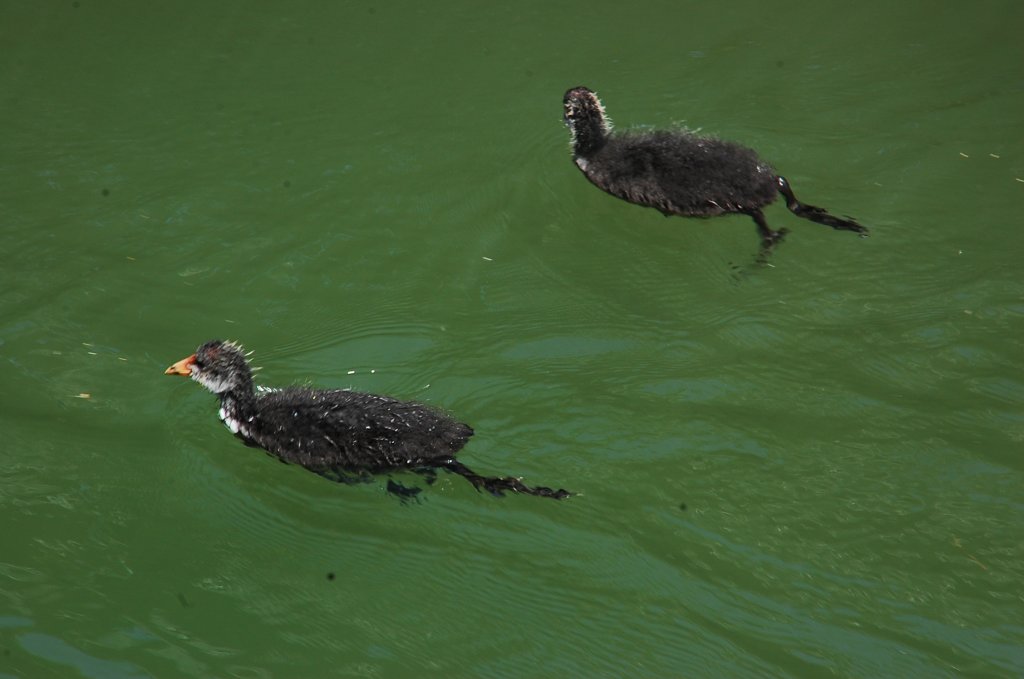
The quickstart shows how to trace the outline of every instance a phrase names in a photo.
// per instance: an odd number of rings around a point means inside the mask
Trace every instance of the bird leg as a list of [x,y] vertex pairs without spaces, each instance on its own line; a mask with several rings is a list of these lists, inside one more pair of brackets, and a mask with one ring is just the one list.
[[418,495],[422,492],[422,488],[416,487],[408,487],[391,479],[388,479],[386,487],[387,492],[397,497],[402,504],[406,504],[411,500],[416,499]]
[[761,264],[767,263],[767,258],[777,245],[780,245],[789,230],[784,228],[777,231],[771,229],[768,225],[763,213],[760,209],[754,209],[748,213],[754,220],[757,225],[758,232],[762,239],[761,248],[757,260]]
[[572,494],[564,489],[553,489],[539,486],[535,487],[530,487],[524,484],[520,480],[513,477],[485,477],[477,474],[455,459],[450,459],[441,466],[449,471],[460,475],[467,479],[478,491],[483,489],[498,497],[504,496],[505,491],[509,491],[556,499],[563,499]]
[[788,209],[798,216],[833,228],[837,230],[849,230],[857,233],[864,237],[868,237],[868,229],[851,218],[845,219],[832,215],[822,208],[801,203],[795,196],[787,180],[780,175],[777,179],[779,192],[784,196]]
[[412,471],[424,477],[424,479],[428,485],[433,485],[437,478],[437,473],[436,469],[429,467],[422,467],[420,468],[414,468]]

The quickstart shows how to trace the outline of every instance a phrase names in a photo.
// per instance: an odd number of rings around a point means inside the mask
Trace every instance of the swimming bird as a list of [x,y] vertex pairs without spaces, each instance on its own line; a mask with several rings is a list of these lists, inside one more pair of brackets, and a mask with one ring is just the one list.
[[635,131],[615,134],[603,105],[594,92],[584,86],[569,89],[564,96],[564,122],[570,130],[575,164],[593,184],[612,195],[632,203],[657,209],[667,216],[709,217],[733,213],[746,214],[753,218],[762,240],[762,255],[767,255],[789,230],[774,230],[769,227],[761,209],[783,195],[788,209],[798,216],[840,230],[849,230],[866,237],[868,229],[850,218],[838,218],[821,208],[799,202],[788,182],[754,151],[739,144],[682,130]]
[[[165,374],[191,377],[220,399],[219,417],[229,430],[249,446],[259,447],[286,463],[293,463],[332,480],[349,483],[367,479],[373,474],[409,470],[433,480],[437,468],[465,477],[473,486],[499,496],[508,491],[561,499],[571,495],[566,490],[527,486],[514,477],[488,477],[476,474],[454,457],[474,433],[471,427],[430,406],[357,391],[289,387],[281,389],[256,389],[245,351],[235,343],[214,339],[198,347],[196,352],[166,368]],[[419,489],[409,489],[389,481],[388,491],[404,495],[419,493]]]

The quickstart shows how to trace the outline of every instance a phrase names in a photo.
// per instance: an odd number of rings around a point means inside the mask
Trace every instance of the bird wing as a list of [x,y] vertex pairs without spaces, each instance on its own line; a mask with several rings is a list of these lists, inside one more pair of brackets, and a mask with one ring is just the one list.
[[429,459],[445,455],[450,456],[468,440],[471,430],[439,412],[419,404],[404,402],[388,397],[343,390],[328,391],[288,389],[264,395],[260,400],[259,434],[254,437],[260,445],[279,457],[315,470],[333,468],[380,470],[426,463]]
[[656,208],[665,214],[676,214],[688,216],[711,216],[728,212],[738,212],[770,202],[774,196],[771,175],[761,176],[759,160],[751,150],[735,144],[682,131],[654,131],[656,132],[626,134],[615,138],[601,151],[601,163],[590,163],[591,181],[612,194],[633,203]]

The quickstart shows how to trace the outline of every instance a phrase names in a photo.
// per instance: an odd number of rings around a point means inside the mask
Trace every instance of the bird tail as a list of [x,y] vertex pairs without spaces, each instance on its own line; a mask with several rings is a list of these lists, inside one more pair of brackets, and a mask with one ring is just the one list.
[[814,222],[829,226],[834,229],[854,231],[864,237],[868,236],[868,229],[851,218],[842,218],[834,216],[822,208],[801,203],[795,196],[787,180],[780,175],[777,179],[779,192],[784,196],[788,209],[796,215]]
[[462,476],[468,480],[478,491],[482,489],[487,491],[496,496],[502,496],[507,491],[557,499],[563,499],[569,497],[572,493],[563,489],[556,490],[543,486],[530,487],[513,477],[487,477],[479,475],[457,460],[451,459],[441,466],[451,472]]

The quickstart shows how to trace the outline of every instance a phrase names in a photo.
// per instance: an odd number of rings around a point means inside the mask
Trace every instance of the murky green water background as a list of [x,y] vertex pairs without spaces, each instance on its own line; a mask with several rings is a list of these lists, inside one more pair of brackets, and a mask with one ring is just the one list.
[[[0,429],[0,677],[407,677],[674,676],[1004,677],[1024,673],[1024,374],[1024,48],[1020,2],[940,3],[608,3],[250,3],[0,2]],[[418,505],[401,506],[377,484],[340,487],[242,446],[217,422],[215,400],[196,385],[162,376],[163,368],[211,337],[237,338],[255,351],[263,383],[347,386],[440,404],[478,430],[461,458],[475,468],[578,491],[569,502],[482,496],[461,479],[443,475]],[[599,193],[571,165],[560,95],[578,83],[598,90],[618,126],[684,124],[755,146],[789,178],[802,199],[856,216],[874,229],[866,241],[769,209],[769,222],[793,230],[768,269],[744,273],[758,242],[750,219],[670,220]]]

